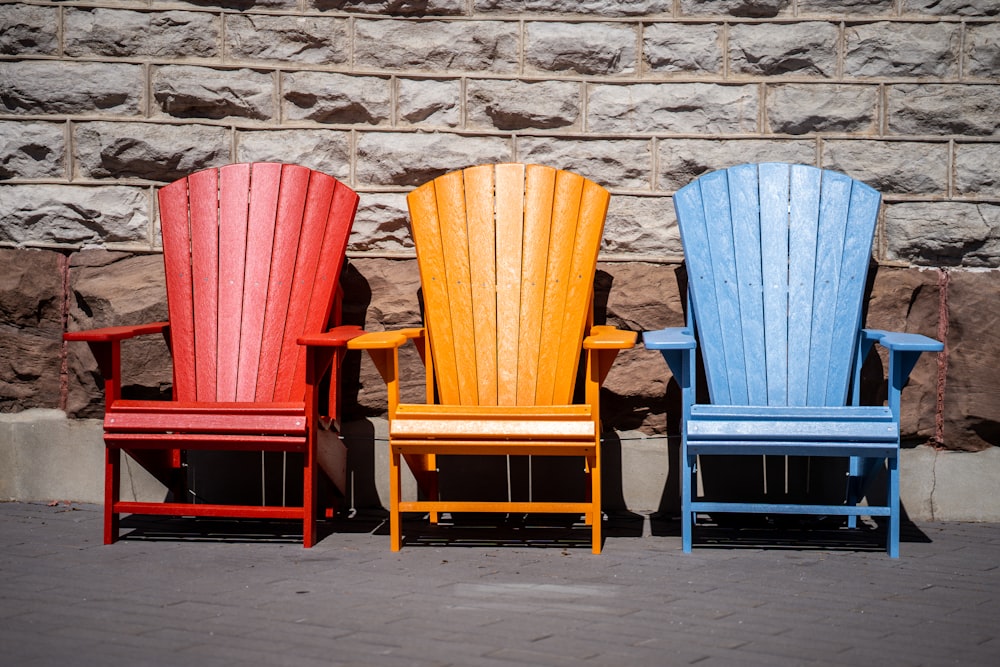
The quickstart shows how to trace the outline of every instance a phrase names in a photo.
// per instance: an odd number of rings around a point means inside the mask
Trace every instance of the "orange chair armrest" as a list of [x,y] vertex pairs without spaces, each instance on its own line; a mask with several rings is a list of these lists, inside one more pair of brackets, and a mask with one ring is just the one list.
[[628,349],[634,347],[637,337],[637,333],[632,331],[621,330],[612,326],[604,325],[593,326],[589,334],[584,340],[583,345],[584,349],[592,349],[596,350],[607,349]]
[[157,322],[146,324],[108,327],[64,333],[62,338],[67,341],[106,342],[119,341],[143,335],[162,333],[169,328],[169,322]]

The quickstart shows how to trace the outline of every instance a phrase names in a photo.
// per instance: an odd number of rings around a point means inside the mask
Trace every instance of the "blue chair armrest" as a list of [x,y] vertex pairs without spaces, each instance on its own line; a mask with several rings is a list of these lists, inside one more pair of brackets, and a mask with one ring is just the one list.
[[689,328],[676,327],[674,328],[667,328],[655,331],[647,331],[642,334],[644,346],[649,349],[666,350],[692,350],[696,348],[696,341],[694,336]]
[[889,351],[912,352],[933,352],[943,350],[943,343],[929,337],[919,334],[894,332],[872,329],[866,329],[862,331],[866,339],[877,342]]

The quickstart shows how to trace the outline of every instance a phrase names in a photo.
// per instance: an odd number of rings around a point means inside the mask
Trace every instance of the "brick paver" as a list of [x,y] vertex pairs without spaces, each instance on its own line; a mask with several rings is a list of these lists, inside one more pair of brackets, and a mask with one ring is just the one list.
[[444,543],[448,533],[425,530],[417,543],[394,555],[380,520],[371,517],[343,520],[312,550],[302,550],[294,534],[279,535],[272,524],[125,519],[134,531],[114,546],[102,546],[99,506],[0,503],[0,664],[19,665],[578,665],[852,665],[862,662],[891,665],[1000,664],[1000,524],[922,524],[905,530],[900,560],[886,558],[877,533],[846,542],[831,530],[822,550],[788,543],[769,548],[725,533],[702,535],[718,542],[683,555],[675,524],[648,520],[643,531],[610,527],[602,556],[590,555],[585,531],[562,530],[559,543],[524,539],[528,532],[518,527],[500,532],[501,546],[466,531],[477,547]]

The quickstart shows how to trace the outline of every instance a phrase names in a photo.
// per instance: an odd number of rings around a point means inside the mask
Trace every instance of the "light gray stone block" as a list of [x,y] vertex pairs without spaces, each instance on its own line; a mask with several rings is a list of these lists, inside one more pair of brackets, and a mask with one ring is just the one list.
[[915,194],[945,196],[948,192],[948,180],[949,144],[942,142],[903,142],[856,140],[825,141],[822,146],[822,166],[844,172],[872,186],[884,194]]
[[769,18],[790,15],[793,9],[792,0],[721,0],[680,0],[679,8],[681,16],[699,16],[712,15],[757,18]]
[[457,15],[464,13],[465,9],[465,0],[308,0],[307,5],[311,8],[326,11],[342,11],[361,14],[393,15],[406,16],[434,16]]
[[585,75],[613,76],[633,74],[638,69],[636,27],[627,24],[609,23],[587,23],[529,22],[525,28],[525,63],[527,71],[564,73],[569,72]]
[[581,124],[582,87],[580,83],[565,81],[549,81],[535,82],[500,80],[474,80],[467,81],[467,127],[507,130],[542,129],[579,129]]
[[348,132],[321,130],[288,129],[286,130],[243,130],[236,132],[237,143],[236,154],[238,162],[272,161],[296,164],[312,168],[332,176],[346,183],[351,175],[350,137]]
[[40,61],[0,62],[0,112],[14,114],[64,115],[89,114],[124,116],[135,116],[140,114],[144,88],[142,66],[122,63]]
[[758,128],[759,88],[754,85],[722,85],[706,83],[645,83],[641,84],[593,84],[588,88],[587,129],[592,132],[609,133],[700,133],[723,134],[756,132]]
[[144,123],[92,122],[74,125],[75,176],[85,178],[140,178],[163,182],[170,182],[198,170],[230,162],[231,137],[228,128],[200,125],[175,125]]
[[380,69],[388,71],[455,71],[513,73],[518,69],[519,28],[516,23],[503,21],[435,21],[421,22],[394,20],[357,20],[355,24],[355,66],[362,69]]
[[0,121],[0,179],[27,179],[65,176],[66,152],[66,129],[63,123],[19,121]]
[[845,27],[844,77],[925,77],[948,78],[957,77],[959,70],[959,46],[961,42],[961,25],[957,23],[920,23],[879,22]]
[[737,140],[679,139],[658,141],[658,166],[657,189],[669,192],[674,192],[706,172],[743,163],[762,162],[785,162],[803,164],[816,164],[816,143],[811,140],[765,140],[759,139]]
[[409,230],[407,206],[404,193],[366,193],[361,200],[350,238],[350,250],[358,252],[413,253],[413,242]]
[[738,24],[730,26],[729,32],[728,51],[731,72],[736,75],[767,76],[772,77],[785,75],[808,76],[830,78],[836,75],[837,58],[838,26],[824,22],[804,22],[787,24]]
[[605,0],[474,0],[473,8],[475,12],[493,12],[507,14],[573,14],[604,17],[615,16],[640,16],[645,17],[671,14],[671,3],[660,0],[623,0],[612,2]]
[[965,76],[995,80],[1000,76],[1000,23],[981,24],[967,24],[964,43],[964,61],[963,72]]
[[993,0],[901,0],[902,15],[915,14],[972,16],[979,17],[1000,15],[1000,6]]
[[525,162],[543,164],[579,173],[605,187],[644,191],[651,191],[652,169],[652,147],[650,141],[626,139],[618,140],[546,138],[542,137],[519,137],[517,141],[517,160]]
[[643,30],[643,73],[661,75],[674,74],[703,75],[717,75],[722,72],[723,64],[722,41],[722,26],[718,24],[703,24],[653,23],[645,26]]
[[916,265],[935,266],[957,266],[995,268],[1000,267],[1000,206],[986,203],[945,202],[905,202],[884,206],[884,221],[888,260],[906,261]]
[[1000,106],[1000,87],[987,85],[906,84],[887,86],[886,98],[889,131],[894,134],[915,135],[957,135],[986,136],[1000,134],[1000,115],[996,111]]
[[386,125],[391,122],[391,103],[390,80],[386,78],[322,72],[294,72],[285,74],[282,81],[283,97],[282,105],[284,118],[294,120],[309,120],[321,123],[342,124]]
[[997,167],[1000,162],[1000,144],[992,143],[958,143],[955,147],[955,191],[960,194],[967,195],[977,195],[993,197],[1000,196],[1000,171]]
[[204,12],[172,11],[144,12],[106,8],[66,8],[65,13],[64,39],[66,54],[73,56],[152,56],[172,58],[189,57],[214,57],[220,54],[221,20],[218,15]]
[[850,17],[857,14],[866,15],[893,15],[895,0],[799,0],[798,5],[799,15],[809,15],[813,14]]
[[333,65],[346,63],[351,55],[347,19],[319,16],[278,16],[247,14],[243,15],[229,14],[226,18],[225,56],[229,59],[240,61],[250,61]]
[[611,198],[601,249],[602,256],[639,256],[663,258],[680,258],[683,253],[671,199],[663,196],[633,196],[617,194]]
[[359,186],[372,185],[417,186],[447,172],[478,164],[509,161],[513,158],[510,142],[507,138],[467,136],[444,133],[423,134],[370,132],[358,135],[356,151],[356,180]]
[[807,84],[789,84],[768,85],[766,108],[766,128],[770,133],[799,135],[823,132],[834,132],[856,134],[873,134],[877,129],[878,87],[873,85]]
[[441,80],[429,79],[397,79],[396,112],[396,123],[401,126],[438,127],[448,128],[459,127],[462,122],[462,83],[456,79]]
[[146,189],[122,186],[89,187],[72,185],[1,185],[0,190],[0,241],[21,245],[64,245],[74,247],[120,242],[131,242],[148,245],[150,237],[149,194]]
[[167,115],[180,118],[195,118],[220,119],[233,117],[255,120],[268,120],[274,115],[274,74],[247,69],[222,70],[205,67],[178,65],[169,65],[154,69],[152,76],[152,89],[153,97],[160,111]]
[[59,9],[54,6],[50,7],[21,4],[5,5],[0,15],[0,54],[15,56],[38,55],[56,55],[59,47],[58,37]]

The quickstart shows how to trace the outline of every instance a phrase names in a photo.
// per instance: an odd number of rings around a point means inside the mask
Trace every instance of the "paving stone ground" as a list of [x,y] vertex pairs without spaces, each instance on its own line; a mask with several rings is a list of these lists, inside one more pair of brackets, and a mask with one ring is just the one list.
[[101,507],[90,505],[0,503],[0,665],[601,665],[1000,665],[1000,523],[924,523],[904,526],[901,559],[889,559],[882,550],[882,534],[874,528],[850,534],[814,526],[806,543],[802,530],[701,530],[693,554],[682,554],[676,523],[639,515],[609,518],[603,555],[591,555],[584,528],[512,523],[487,531],[472,521],[435,529],[409,521],[412,544],[393,554],[380,516],[336,520],[314,549],[302,549],[290,524],[125,518],[122,540],[112,546],[101,545]]

